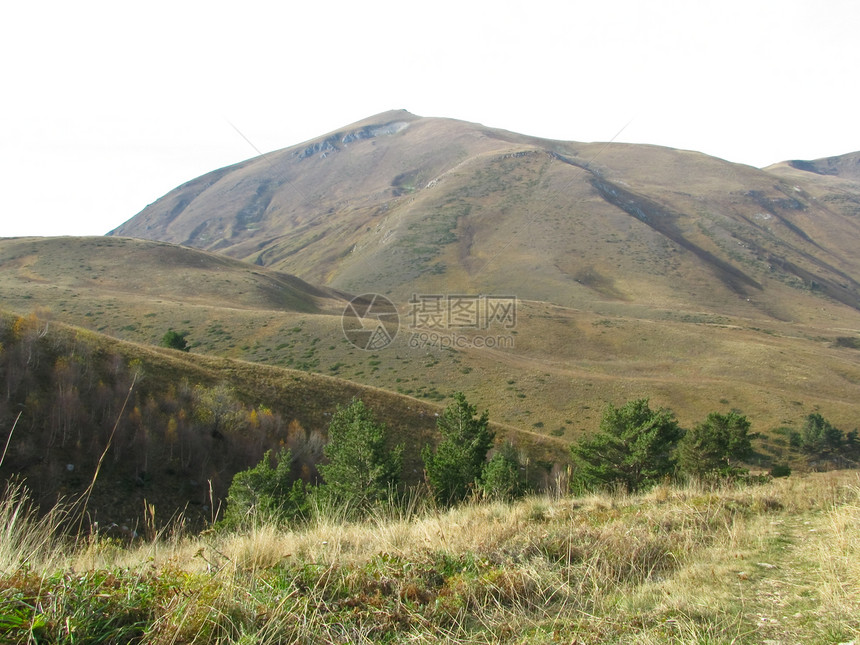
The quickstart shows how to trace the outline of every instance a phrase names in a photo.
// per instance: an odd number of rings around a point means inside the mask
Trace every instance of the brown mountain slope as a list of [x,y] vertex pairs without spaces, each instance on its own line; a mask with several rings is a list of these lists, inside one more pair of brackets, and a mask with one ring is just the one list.
[[852,209],[860,191],[846,182],[837,189],[813,180],[832,177],[804,172],[804,182],[774,170],[760,170],[695,153],[651,146],[590,144],[549,141],[453,120],[417,117],[402,111],[381,114],[317,139],[220,170],[177,188],[111,233],[193,245],[292,273],[312,282],[355,292],[377,291],[405,301],[412,293],[501,293],[590,309],[607,302],[632,308],[680,308],[782,320],[807,320],[826,303],[843,314],[860,308],[860,260],[853,249],[860,236],[860,220]]
[[[690,152],[657,147],[553,142],[451,120],[425,119],[400,112],[381,115],[322,138],[228,168],[180,187],[118,229],[120,233],[174,239],[219,251],[205,256],[239,272],[195,289],[181,263],[154,263],[123,278],[138,286],[146,274],[150,285],[109,291],[87,275],[89,249],[58,264],[51,258],[63,245],[47,246],[34,282],[28,276],[33,260],[12,259],[0,272],[19,312],[41,304],[66,320],[127,339],[153,343],[170,327],[187,331],[194,351],[317,372],[437,401],[460,388],[495,420],[566,441],[597,428],[604,403],[645,396],[674,409],[684,424],[693,424],[713,409],[741,408],[760,430],[800,425],[806,413],[820,412],[845,429],[855,427],[860,416],[860,335],[857,185],[850,179],[782,166],[761,170]],[[281,307],[250,289],[247,279],[275,279],[280,270],[351,293],[390,293],[401,311],[400,333],[390,347],[369,353],[348,344],[341,327],[342,300],[313,300],[318,310]],[[513,328],[416,330],[410,295],[483,294],[519,298]],[[125,255],[119,253],[98,276],[129,273]],[[478,334],[499,336],[497,347],[479,347],[470,341]],[[252,262],[232,262],[224,254]]]

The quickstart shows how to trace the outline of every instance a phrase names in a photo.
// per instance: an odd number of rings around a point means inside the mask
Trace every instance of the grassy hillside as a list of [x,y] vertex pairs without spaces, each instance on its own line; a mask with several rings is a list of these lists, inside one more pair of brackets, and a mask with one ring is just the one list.
[[[22,314],[39,308],[44,315],[137,343],[157,344],[168,329],[186,332],[193,354],[225,357],[335,377],[437,403],[459,388],[494,420],[563,444],[596,429],[605,403],[645,397],[675,410],[684,424],[692,425],[711,411],[738,408],[750,416],[756,431],[767,433],[783,425],[796,428],[810,412],[820,412],[844,429],[857,428],[860,417],[860,316],[830,300],[801,320],[783,321],[757,314],[737,315],[694,306],[662,307],[609,299],[583,309],[519,300],[512,329],[496,324],[485,330],[412,328],[414,306],[400,300],[401,330],[391,345],[376,352],[353,347],[344,336],[341,317],[345,296],[304,285],[294,298],[290,278],[263,268],[182,247],[118,238],[0,240],[0,285],[6,306]],[[473,347],[476,335],[500,340],[497,347]],[[605,289],[611,288],[591,274],[582,276]],[[302,306],[283,306],[287,295]],[[286,282],[285,295],[271,287]],[[197,263],[217,265],[214,269],[197,268]],[[809,293],[809,302],[825,300]]]
[[339,306],[344,296],[330,290],[314,287],[291,275],[259,269],[227,257],[169,244],[140,240],[99,237],[61,237],[57,238],[9,238],[0,240],[0,281],[6,308],[19,308],[29,302],[40,302],[42,292],[48,291],[50,300],[63,306],[74,306],[73,299],[103,300],[108,307],[129,310],[131,314],[156,304],[253,309],[314,313]]
[[[91,485],[95,485],[88,498],[86,522],[133,526],[141,521],[147,502],[157,509],[161,523],[185,508],[188,519],[196,523],[215,515],[234,474],[257,463],[266,450],[292,449],[294,475],[314,482],[331,414],[354,397],[361,398],[406,446],[404,453],[404,481],[415,484],[423,476],[419,451],[424,444],[435,440],[435,417],[441,408],[415,399],[331,377],[213,357],[201,356],[130,343],[32,316],[3,316],[0,322],[0,442],[5,448],[0,466],[0,480],[24,479],[43,509],[51,507],[62,497],[79,501]],[[499,438],[510,437],[537,460],[550,464],[564,456],[563,445],[497,424]]]
[[519,502],[469,505],[442,513],[419,507],[389,510],[364,523],[349,523],[333,513],[319,515],[309,525],[285,532],[266,524],[244,534],[209,533],[196,538],[153,534],[127,547],[98,536],[84,543],[70,544],[51,535],[51,521],[39,523],[27,516],[19,499],[7,498],[0,506],[4,534],[0,546],[0,636],[8,642],[249,643],[311,642],[316,643],[442,642],[451,643],[848,643],[860,638],[860,544],[856,527],[860,519],[860,481],[855,473],[842,472],[788,478],[749,488],[661,487],[641,496],[535,497]]

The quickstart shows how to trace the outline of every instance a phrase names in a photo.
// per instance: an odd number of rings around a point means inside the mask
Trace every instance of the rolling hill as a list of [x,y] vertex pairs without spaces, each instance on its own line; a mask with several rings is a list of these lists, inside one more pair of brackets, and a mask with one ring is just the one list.
[[263,271],[227,257],[169,244],[149,241],[94,237],[90,238],[11,238],[1,241],[0,266],[4,275],[23,286],[19,295],[9,284],[4,295],[6,303],[15,303],[18,298],[32,298],[41,288],[58,289],[78,297],[88,293],[97,293],[106,297],[112,294],[134,294],[138,300],[158,299],[195,305],[219,302],[226,306],[314,313],[321,311],[344,299],[344,295],[331,290],[314,287],[293,276],[272,271]]

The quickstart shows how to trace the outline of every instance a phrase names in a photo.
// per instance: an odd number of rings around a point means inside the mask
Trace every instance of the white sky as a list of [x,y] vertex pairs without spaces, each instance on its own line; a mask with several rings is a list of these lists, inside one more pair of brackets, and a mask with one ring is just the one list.
[[607,141],[629,122],[617,140],[686,148],[757,166],[793,158],[810,159],[860,150],[860,37],[860,4],[852,0],[823,2],[728,0],[713,2],[574,1],[342,2],[192,2],[156,0],[141,2],[7,2],[0,12],[0,235],[103,235],[185,180],[257,154],[229,123],[264,152],[292,145],[388,109],[404,108],[418,115],[452,117],[548,138],[582,141]]

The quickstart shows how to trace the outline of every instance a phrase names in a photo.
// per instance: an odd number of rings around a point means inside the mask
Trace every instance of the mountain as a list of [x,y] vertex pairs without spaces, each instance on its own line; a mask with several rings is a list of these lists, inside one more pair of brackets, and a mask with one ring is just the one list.
[[307,281],[356,293],[379,292],[404,301],[413,293],[499,293],[589,310],[605,302],[626,310],[668,308],[784,320],[805,320],[820,308],[822,296],[841,311],[860,308],[860,260],[853,248],[860,232],[860,187],[852,178],[858,155],[815,162],[790,162],[787,166],[761,170],[686,151],[644,145],[575,143],[545,140],[454,120],[418,117],[401,110],[381,114],[304,143],[216,171],[176,188],[110,234],[161,240],[205,249],[299,276]]

